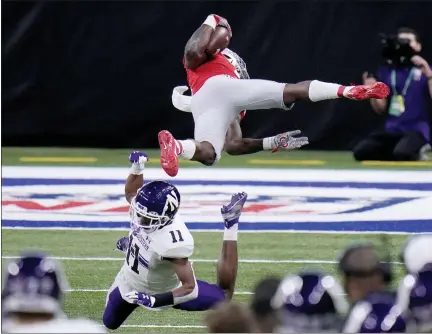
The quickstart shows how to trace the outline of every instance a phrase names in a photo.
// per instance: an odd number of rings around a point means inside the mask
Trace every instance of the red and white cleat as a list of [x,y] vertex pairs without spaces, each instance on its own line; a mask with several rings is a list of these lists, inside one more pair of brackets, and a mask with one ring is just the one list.
[[390,92],[390,88],[385,84],[381,82],[377,82],[372,85],[363,85],[355,86],[346,92],[343,93],[344,96],[350,99],[357,100],[363,100],[372,98],[377,99],[384,99],[389,96]]
[[158,139],[160,147],[161,152],[160,161],[162,167],[167,174],[172,177],[176,176],[178,172],[179,165],[178,160],[176,140],[169,131],[163,130],[158,133]]

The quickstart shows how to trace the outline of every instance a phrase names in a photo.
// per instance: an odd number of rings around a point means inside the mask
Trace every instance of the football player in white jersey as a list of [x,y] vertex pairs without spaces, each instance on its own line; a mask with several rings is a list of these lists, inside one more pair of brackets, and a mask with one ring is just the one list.
[[62,299],[68,285],[62,269],[59,263],[41,253],[25,253],[16,260],[9,263],[5,270],[5,276],[4,287],[2,291],[2,333],[105,333],[103,326],[87,319],[68,319],[62,310]]
[[180,193],[174,185],[165,181],[154,181],[144,184],[143,177],[144,164],[149,160],[146,154],[139,152],[133,152],[128,159],[133,164],[125,185],[125,196],[130,205],[131,230],[128,237],[121,238],[117,244],[117,248],[125,253],[125,262],[108,292],[103,319],[105,326],[110,329],[117,329],[138,306],[157,310],[169,307],[189,311],[203,311],[213,307],[217,303],[223,300],[232,298],[236,279],[238,258],[237,249],[238,220],[247,197],[245,193],[234,194],[228,206],[223,206],[221,211],[225,226],[223,245],[217,268],[217,285],[196,279],[194,271],[189,260],[194,248],[194,239],[178,213],[181,201]]

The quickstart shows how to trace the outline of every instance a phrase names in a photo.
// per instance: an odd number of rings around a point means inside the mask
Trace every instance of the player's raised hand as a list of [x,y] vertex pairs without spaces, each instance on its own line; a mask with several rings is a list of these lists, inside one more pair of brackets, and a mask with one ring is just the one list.
[[133,151],[129,156],[129,162],[132,163],[139,163],[137,164],[145,163],[150,160],[147,154],[139,151]]
[[223,17],[219,15],[215,14],[211,14],[211,16],[213,16],[216,21],[216,26],[221,26],[226,28],[231,34],[231,38],[232,36],[232,30],[226,18]]
[[149,158],[147,154],[139,151],[133,151],[129,156],[129,162],[132,163],[130,174],[139,175],[143,172],[145,165],[145,163],[149,161]]
[[286,150],[290,150],[297,149],[305,145],[309,144],[308,137],[293,137],[302,133],[301,132],[300,130],[295,130],[293,131],[292,131],[280,134],[274,137],[276,148],[271,152],[276,153],[279,149]]
[[128,293],[124,296],[127,298],[126,301],[132,304],[135,304],[150,308],[153,307],[154,302],[154,298],[149,295],[145,293],[134,291],[132,291]]

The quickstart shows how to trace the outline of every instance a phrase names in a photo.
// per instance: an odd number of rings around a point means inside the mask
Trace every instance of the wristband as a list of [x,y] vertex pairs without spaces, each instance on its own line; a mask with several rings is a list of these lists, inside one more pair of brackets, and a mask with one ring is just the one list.
[[169,292],[158,294],[151,296],[152,302],[152,307],[156,308],[166,306],[173,305],[174,303],[174,297],[172,292],[171,291]]
[[216,27],[218,22],[217,21],[215,17],[213,16],[215,15],[209,15],[206,20],[205,20],[203,24],[207,25],[213,28],[214,30]]
[[144,165],[143,163],[142,165],[143,167],[140,167],[140,164],[133,163],[130,169],[130,174],[137,175],[142,175],[144,170]]
[[432,75],[428,75],[430,76],[427,76],[428,81],[431,81],[432,79]]

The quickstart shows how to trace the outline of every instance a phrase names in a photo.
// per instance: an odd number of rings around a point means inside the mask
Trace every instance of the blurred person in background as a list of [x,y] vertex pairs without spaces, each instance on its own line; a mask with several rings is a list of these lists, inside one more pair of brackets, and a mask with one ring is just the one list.
[[343,253],[339,261],[339,269],[343,276],[343,282],[346,293],[351,306],[342,329],[342,333],[363,333],[406,332],[406,321],[399,314],[395,314],[396,294],[390,291],[390,284],[392,280],[392,274],[390,263],[381,261],[377,251],[372,244],[356,244],[346,249]]
[[432,71],[428,62],[418,54],[423,48],[418,34],[415,30],[408,28],[399,28],[397,36],[389,37],[384,35],[383,40],[384,45],[383,56],[387,63],[378,69],[376,77],[368,72],[363,73],[363,84],[368,85],[374,84],[378,80],[387,84],[391,89],[390,96],[386,99],[370,99],[372,110],[379,114],[387,114],[385,128],[374,132],[356,145],[353,151],[354,157],[357,161],[372,160],[395,161],[411,161],[428,159],[424,152],[430,149],[430,120],[432,89]]
[[68,284],[60,264],[41,253],[24,253],[17,259],[9,263],[4,270],[2,296],[2,317],[3,323],[2,332],[13,333],[105,333],[104,328],[92,321],[85,319],[68,319],[62,309],[62,300],[65,292],[68,288]]
[[334,277],[329,275],[318,272],[302,272],[296,275],[289,275],[283,279],[271,301],[271,305],[277,313],[280,325],[276,328],[275,332],[280,333],[308,333],[339,332],[343,321],[343,317],[346,313],[348,309],[348,304],[343,295],[343,289]]
[[207,330],[211,333],[259,333],[258,328],[252,313],[249,308],[245,305],[236,301],[230,300],[232,301],[225,301],[220,303],[205,316],[204,322],[207,327]]
[[413,331],[418,332],[432,332],[432,234],[425,234],[421,235],[416,235],[410,238],[406,243],[402,253],[402,260],[408,273],[401,281],[398,289],[397,304],[401,312],[407,315],[409,319],[413,321]]
[[260,331],[262,333],[272,333],[278,324],[278,318],[276,313],[271,304],[271,300],[276,293],[281,282],[281,279],[274,277],[268,277],[260,281],[255,288],[250,307],[253,313]]

